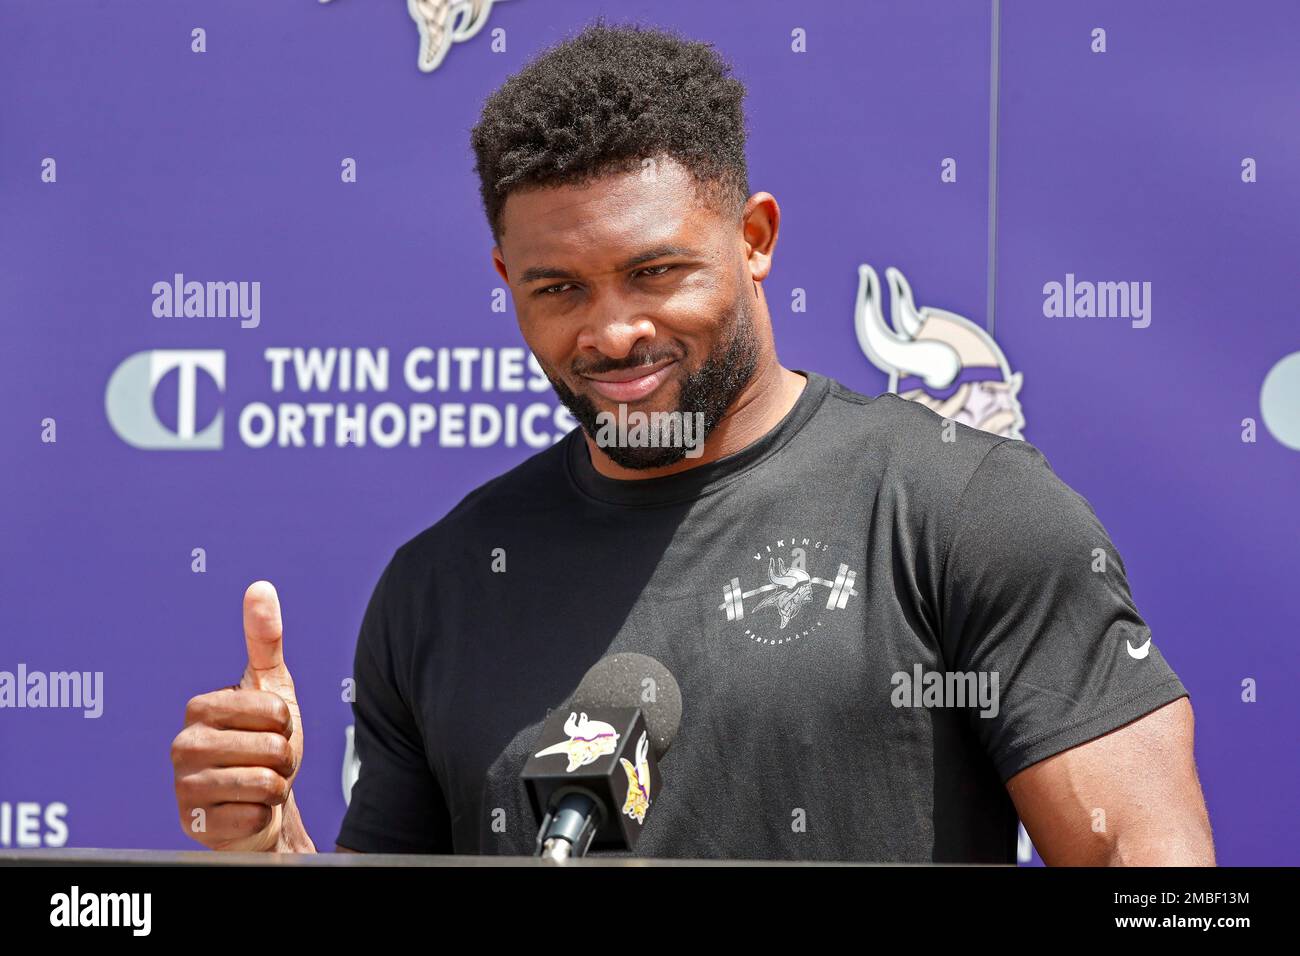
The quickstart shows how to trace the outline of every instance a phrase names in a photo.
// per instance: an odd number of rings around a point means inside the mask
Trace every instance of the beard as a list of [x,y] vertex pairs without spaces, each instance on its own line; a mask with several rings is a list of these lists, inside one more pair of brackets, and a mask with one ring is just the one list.
[[[675,412],[702,423],[693,440],[701,445],[752,379],[758,365],[759,343],[752,322],[752,309],[743,292],[728,311],[721,324],[722,332],[717,345],[706,357],[699,369],[686,375],[682,382]],[[689,449],[683,441],[671,445],[651,446],[628,446],[615,443],[601,445],[602,451],[615,463],[625,468],[639,470],[663,467],[682,460]],[[543,366],[544,371],[561,401],[594,441],[601,426],[597,416],[601,414],[589,397],[575,393],[560,379]],[[619,365],[599,368],[602,372],[653,364],[666,356],[662,354],[657,356],[633,356]]]

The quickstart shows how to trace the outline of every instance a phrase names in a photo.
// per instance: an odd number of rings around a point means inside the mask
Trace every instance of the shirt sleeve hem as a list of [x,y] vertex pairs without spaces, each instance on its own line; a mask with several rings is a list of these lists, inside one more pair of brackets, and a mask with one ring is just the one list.
[[1150,687],[1129,698],[1079,721],[1013,748],[996,762],[1003,783],[1024,769],[1047,758],[1108,733],[1182,697],[1191,697],[1177,676],[1173,676]]

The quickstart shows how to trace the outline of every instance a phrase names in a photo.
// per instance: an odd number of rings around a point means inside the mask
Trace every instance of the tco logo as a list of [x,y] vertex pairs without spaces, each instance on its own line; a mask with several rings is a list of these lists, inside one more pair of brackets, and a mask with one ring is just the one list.
[[[222,448],[223,414],[219,409],[206,427],[196,433],[196,425],[200,370],[210,377],[219,392],[224,390],[225,354],[220,350],[151,350],[133,354],[120,364],[109,379],[104,400],[107,417],[113,429],[122,440],[138,448],[158,450],[205,450]],[[156,393],[164,379],[169,381],[163,395],[171,394],[172,381],[168,375],[176,371],[174,382],[176,394],[175,427],[171,428],[161,420],[155,409]]]

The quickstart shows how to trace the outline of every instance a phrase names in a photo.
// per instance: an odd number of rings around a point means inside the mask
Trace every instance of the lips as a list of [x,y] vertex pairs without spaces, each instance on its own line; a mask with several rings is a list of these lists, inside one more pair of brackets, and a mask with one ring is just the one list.
[[659,366],[650,366],[648,372],[642,368],[625,369],[603,374],[599,377],[585,376],[597,393],[612,401],[628,403],[644,399],[660,387],[670,376],[677,363],[675,360]]

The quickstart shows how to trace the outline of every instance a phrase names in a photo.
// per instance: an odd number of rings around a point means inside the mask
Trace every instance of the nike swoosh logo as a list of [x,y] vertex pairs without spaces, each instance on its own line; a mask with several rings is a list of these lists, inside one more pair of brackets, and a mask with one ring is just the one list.
[[1134,659],[1141,660],[1148,656],[1151,645],[1151,637],[1139,648],[1135,648],[1126,640],[1126,645],[1129,655]]

